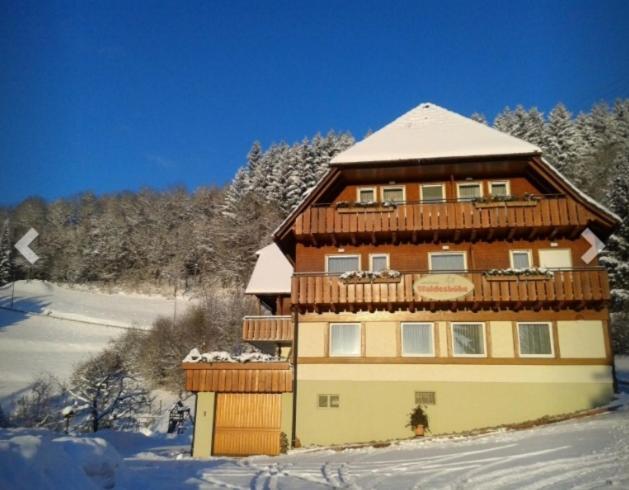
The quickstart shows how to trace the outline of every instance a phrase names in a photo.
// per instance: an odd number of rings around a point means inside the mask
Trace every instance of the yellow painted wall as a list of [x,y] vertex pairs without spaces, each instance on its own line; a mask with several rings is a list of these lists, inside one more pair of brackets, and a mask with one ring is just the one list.
[[393,357],[397,355],[397,351],[396,346],[398,341],[397,339],[399,323],[395,322],[368,322],[363,325],[366,330],[365,334],[366,350],[366,356],[371,357]]
[[447,357],[448,355],[447,324],[447,322],[436,322],[436,328],[438,328],[439,334],[439,345],[437,346],[437,350],[436,354],[443,357]]
[[[412,437],[411,429],[406,427],[414,402],[415,391],[435,391],[437,404],[426,406],[432,434],[457,432],[537,419],[546,415],[563,414],[594,407],[608,402],[613,397],[613,392],[609,367],[589,365],[590,373],[553,373],[552,379],[570,379],[576,376],[588,380],[596,378],[597,382],[548,382],[548,378],[542,382],[435,381],[418,378],[414,380],[368,380],[366,375],[359,380],[300,380],[298,386],[297,436],[304,445],[324,445],[376,441]],[[340,408],[318,408],[317,397],[320,393],[340,395]],[[552,366],[560,371],[566,366]],[[529,378],[524,373],[519,378]]]
[[492,357],[506,358],[510,358],[514,357],[514,345],[512,327],[512,322],[506,321],[491,321],[489,323],[491,331],[491,353]]
[[195,422],[193,446],[192,456],[196,458],[208,458],[211,454],[211,448],[213,432],[214,418],[214,398],[215,394],[212,392],[198,392],[197,397],[195,416]]
[[557,321],[560,350],[561,357],[574,358],[605,358],[605,343],[603,331],[604,326],[602,322],[597,320],[577,320],[573,321]]
[[309,322],[305,323],[300,323],[299,326],[298,355],[306,357],[320,357],[324,355],[325,337],[325,331],[328,327],[328,323],[318,322]]
[[285,433],[288,439],[289,445],[292,433],[293,403],[293,397],[292,393],[281,393],[281,432]]

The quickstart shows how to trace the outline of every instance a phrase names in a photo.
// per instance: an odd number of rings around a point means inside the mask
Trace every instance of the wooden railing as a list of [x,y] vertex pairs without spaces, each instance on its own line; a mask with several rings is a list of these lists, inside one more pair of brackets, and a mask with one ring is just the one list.
[[597,307],[605,305],[609,299],[608,273],[602,268],[554,270],[551,277],[503,276],[499,278],[489,276],[483,271],[454,273],[467,279],[471,283],[469,293],[455,299],[439,300],[423,296],[418,292],[417,281],[428,276],[435,277],[438,273],[424,272],[402,272],[398,282],[368,282],[354,283],[342,280],[339,276],[313,273],[294,275],[292,281],[292,303],[306,310],[369,309],[421,308],[436,309],[465,307],[492,308],[524,308],[550,306],[590,306]]
[[291,316],[246,316],[243,320],[242,340],[247,341],[273,341],[277,342],[288,341],[292,341],[293,335],[293,324]]
[[426,202],[402,203],[390,208],[340,208],[333,205],[310,207],[297,217],[294,226],[295,233],[298,238],[318,235],[369,234],[388,232],[399,232],[404,233],[446,231],[459,232],[489,230],[515,230],[519,229],[556,230],[566,230],[585,227],[591,218],[590,212],[570,198],[558,195],[536,196],[531,200],[516,202],[478,203],[470,202]]
[[182,367],[185,373],[185,384],[186,390],[196,392],[202,391],[228,393],[274,393],[291,392],[293,378],[292,369],[289,363],[283,362],[269,362],[227,363],[221,362],[219,363],[184,363]]

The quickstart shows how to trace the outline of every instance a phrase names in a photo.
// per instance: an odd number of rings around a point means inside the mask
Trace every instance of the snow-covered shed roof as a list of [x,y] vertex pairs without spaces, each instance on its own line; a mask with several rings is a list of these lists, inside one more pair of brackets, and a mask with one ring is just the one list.
[[291,278],[293,274],[293,267],[283,253],[274,242],[256,252],[258,258],[246,289],[245,292],[249,294],[290,294],[291,290]]
[[345,164],[365,162],[391,162],[409,160],[460,157],[537,154],[541,153],[541,148],[431,103],[422,103],[384,127],[336,156],[332,159],[331,164]]

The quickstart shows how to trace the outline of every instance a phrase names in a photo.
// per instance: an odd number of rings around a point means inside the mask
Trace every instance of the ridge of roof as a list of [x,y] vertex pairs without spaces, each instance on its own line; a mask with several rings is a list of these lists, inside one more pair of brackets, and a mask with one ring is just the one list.
[[331,164],[340,166],[348,164],[372,162],[397,162],[405,160],[415,160],[460,157],[480,157],[485,156],[541,154],[541,149],[537,146],[429,102],[425,102],[412,109],[358,143],[338,154],[331,160]]

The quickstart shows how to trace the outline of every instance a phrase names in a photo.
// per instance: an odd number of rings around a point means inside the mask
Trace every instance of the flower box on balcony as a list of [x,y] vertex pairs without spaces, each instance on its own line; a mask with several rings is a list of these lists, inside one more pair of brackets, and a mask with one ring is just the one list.
[[346,284],[370,284],[375,283],[373,284],[384,283],[399,283],[401,279],[400,277],[396,278],[349,278],[341,279],[342,282]]
[[522,279],[529,281],[547,280],[551,277],[544,275],[530,275],[512,274],[507,275],[497,275],[493,276],[489,275],[485,276],[486,280],[491,282],[496,281],[512,281]]
[[508,201],[505,203],[507,207],[532,207],[537,206],[538,201],[536,200],[524,200],[520,201]]
[[511,268],[507,269],[494,269],[487,271],[483,274],[484,278],[488,281],[512,281],[521,279],[533,281],[551,279],[554,275],[553,271],[543,268],[534,267],[530,268],[515,269]]
[[364,202],[344,201],[335,203],[336,211],[342,214],[348,213],[369,212],[389,212],[394,211],[397,203],[388,201],[383,202],[373,201]]
[[399,283],[401,279],[401,274],[397,271],[388,271],[377,272],[363,271],[352,271],[341,274],[338,278],[345,284],[360,284],[383,283]]

